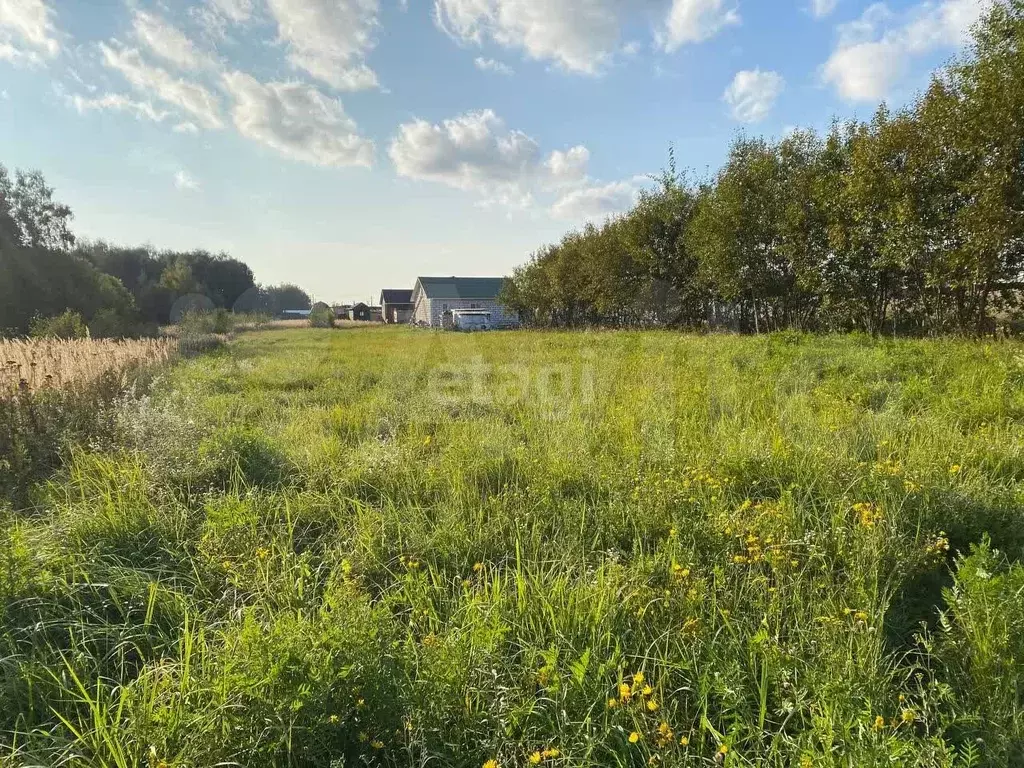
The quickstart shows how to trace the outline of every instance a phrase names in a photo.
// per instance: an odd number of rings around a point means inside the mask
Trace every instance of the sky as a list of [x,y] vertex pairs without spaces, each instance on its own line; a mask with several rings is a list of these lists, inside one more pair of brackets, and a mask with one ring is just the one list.
[[411,287],[418,275],[504,275],[571,228],[623,211],[665,166],[672,146],[678,165],[699,179],[716,172],[737,132],[778,137],[799,126],[826,129],[834,118],[868,119],[882,100],[897,108],[927,86],[930,72],[963,49],[982,0],[470,0],[0,0],[0,162],[10,168],[39,169],[73,210],[76,234],[122,244],[226,252],[250,264],[261,284],[296,282],[320,301],[374,299],[382,288]]

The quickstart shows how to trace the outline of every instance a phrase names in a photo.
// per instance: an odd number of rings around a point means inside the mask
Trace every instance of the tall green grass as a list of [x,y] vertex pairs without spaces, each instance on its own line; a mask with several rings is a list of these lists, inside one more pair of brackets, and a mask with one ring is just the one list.
[[643,766],[999,766],[1024,764],[1024,346],[960,341],[877,341],[863,337],[704,337],[659,333],[548,333],[438,334],[402,329],[308,330],[248,334],[223,351],[180,364],[152,396],[123,406],[115,448],[82,448],[45,492],[46,513],[5,516],[0,531],[0,765],[139,766]]

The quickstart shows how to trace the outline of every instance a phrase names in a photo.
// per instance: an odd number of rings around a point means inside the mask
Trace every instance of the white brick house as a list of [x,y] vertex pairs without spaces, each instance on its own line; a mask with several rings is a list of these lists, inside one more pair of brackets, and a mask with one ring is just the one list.
[[477,309],[490,311],[492,327],[513,327],[518,325],[518,317],[510,313],[497,301],[505,278],[454,277],[419,277],[412,293],[412,322],[417,325],[438,328],[445,327],[445,314],[456,309]]

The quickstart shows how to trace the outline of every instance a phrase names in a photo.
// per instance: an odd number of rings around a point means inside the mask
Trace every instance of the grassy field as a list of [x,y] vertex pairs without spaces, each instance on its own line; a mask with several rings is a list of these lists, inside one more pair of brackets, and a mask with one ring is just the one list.
[[1020,344],[783,335],[753,338],[645,333],[501,333],[461,335],[388,328],[276,330],[244,335],[225,349],[176,365],[148,396],[124,403],[117,412],[118,440],[79,450],[34,511],[0,515],[0,766],[459,766],[1003,766],[1024,764],[1024,351]]

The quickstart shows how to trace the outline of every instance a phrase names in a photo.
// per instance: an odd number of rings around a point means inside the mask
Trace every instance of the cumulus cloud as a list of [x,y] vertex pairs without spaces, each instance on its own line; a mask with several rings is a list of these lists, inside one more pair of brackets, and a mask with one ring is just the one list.
[[148,64],[137,49],[121,48],[100,42],[100,49],[105,66],[118,72],[138,91],[149,97],[157,99],[185,111],[206,129],[217,129],[223,127],[218,99],[202,85],[178,78],[159,67]]
[[570,185],[582,182],[586,179],[589,166],[590,154],[588,149],[581,144],[566,151],[553,151],[545,162],[549,177],[553,184],[560,186]]
[[186,170],[178,170],[174,177],[174,184],[177,189],[183,191],[195,191],[201,188],[198,181],[191,176]]
[[475,44],[492,42],[509,49],[521,50],[529,59],[552,62],[570,72],[594,75],[601,73],[617,55],[628,56],[635,54],[641,45],[637,40],[622,44],[623,29],[646,17],[657,20],[657,42],[663,48],[672,51],[687,43],[703,41],[741,20],[734,0],[559,0],[433,0],[437,25],[458,41]]
[[378,22],[379,0],[268,0],[268,7],[277,24],[279,39],[289,47],[288,60],[293,66],[306,72],[315,78],[339,90],[355,91],[373,88],[379,84],[376,75],[366,64],[364,58],[375,45],[373,34]]
[[822,70],[824,81],[834,87],[841,97],[849,101],[877,101],[886,97],[895,83],[906,74],[914,57],[938,50],[958,47],[966,41],[970,28],[980,17],[984,8],[980,0],[942,0],[938,2],[923,2],[904,14],[897,15],[881,2],[869,7],[860,18],[839,28],[839,43]]
[[763,120],[771,111],[777,99],[785,87],[785,82],[780,73],[756,69],[738,72],[724,94],[723,99],[730,107],[731,114],[734,119],[742,122],[753,123]]
[[531,59],[553,61],[570,72],[596,74],[613,54],[619,43],[621,0],[435,0],[435,17],[439,26],[456,39],[479,44],[489,40],[508,48],[521,49]]
[[130,114],[139,119],[144,119],[160,123],[170,116],[170,112],[157,109],[151,102],[134,100],[122,94],[108,93],[97,97],[87,97],[80,94],[74,94],[66,97],[66,102],[80,114],[84,114],[91,111],[112,111]]
[[638,189],[635,183],[628,181],[621,181],[604,184],[592,184],[568,192],[558,199],[551,207],[550,214],[556,218],[571,221],[583,221],[603,219],[610,215],[628,210],[636,202]]
[[223,86],[233,99],[232,119],[239,132],[248,139],[261,143],[288,157],[318,166],[369,166],[373,163],[374,143],[358,134],[356,124],[345,114],[341,102],[327,96],[311,85],[293,82],[278,82],[262,83],[246,73],[233,72],[223,75]]
[[521,131],[509,130],[501,119],[490,109],[465,113],[437,124],[418,119],[401,125],[389,149],[389,155],[398,174],[408,178],[431,181],[479,194],[481,204],[498,203],[514,207],[526,207],[532,203],[535,190],[550,190],[584,180],[590,153],[582,146],[564,152],[558,151],[544,157],[536,140]]
[[685,44],[702,42],[716,35],[727,27],[741,23],[741,19],[734,0],[673,0],[661,37],[662,46],[670,53]]
[[54,22],[54,12],[44,0],[0,0],[0,59],[16,62],[36,63],[43,60],[56,57],[60,52],[61,48]]
[[837,6],[839,0],[811,0],[810,9],[811,14],[816,18],[825,18],[833,12]]
[[197,70],[213,66],[215,63],[211,56],[199,50],[187,36],[160,16],[141,10],[136,9],[133,20],[133,29],[138,40],[157,56],[182,69],[189,70]]
[[502,62],[493,59],[481,57],[477,57],[474,62],[477,69],[486,72],[492,72],[507,76],[511,76],[515,73],[512,68]]

